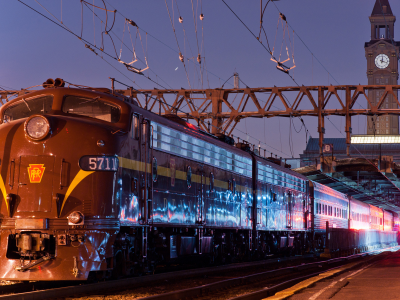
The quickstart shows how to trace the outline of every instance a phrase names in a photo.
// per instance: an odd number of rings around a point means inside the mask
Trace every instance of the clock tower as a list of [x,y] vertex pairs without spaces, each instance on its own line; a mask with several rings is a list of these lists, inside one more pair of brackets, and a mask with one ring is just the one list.
[[[393,14],[388,0],[376,0],[371,17],[369,17],[371,25],[371,40],[365,44],[365,52],[367,60],[367,76],[369,85],[397,85],[399,76],[398,69],[398,60],[399,56],[400,42],[394,41],[394,25],[396,18]],[[367,134],[390,135],[399,135],[399,116],[374,116],[367,119]],[[368,94],[370,101],[374,104],[378,103],[384,91],[385,90],[371,90]],[[383,109],[396,108],[399,106],[390,94],[381,107]]]

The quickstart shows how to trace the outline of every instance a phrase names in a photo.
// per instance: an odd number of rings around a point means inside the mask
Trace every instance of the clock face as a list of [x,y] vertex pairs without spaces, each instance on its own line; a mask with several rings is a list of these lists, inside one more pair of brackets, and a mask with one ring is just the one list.
[[378,68],[383,69],[387,68],[389,64],[390,60],[388,56],[384,54],[379,54],[375,59],[375,63]]

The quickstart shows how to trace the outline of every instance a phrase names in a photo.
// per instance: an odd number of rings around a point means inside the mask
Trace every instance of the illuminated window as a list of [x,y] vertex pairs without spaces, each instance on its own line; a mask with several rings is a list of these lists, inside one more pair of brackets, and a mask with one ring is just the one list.
[[363,136],[352,136],[351,139],[351,143],[354,144],[386,144],[390,143],[393,144],[400,143],[400,136],[396,135],[392,136],[381,136],[365,135]]
[[[155,149],[198,161],[206,164],[215,166],[228,171],[238,173],[248,177],[252,177],[252,162],[249,157],[240,155],[208,142],[179,131],[154,122],[152,121],[154,142],[153,147]],[[262,176],[264,182],[277,181],[275,178],[280,178],[284,176],[278,174],[277,170],[269,166],[259,165],[259,177]],[[299,184],[298,189],[305,190],[305,184]],[[264,171],[266,173],[270,171],[269,169],[271,169],[270,175],[264,175]],[[269,176],[271,180],[265,180],[263,176],[267,177]]]

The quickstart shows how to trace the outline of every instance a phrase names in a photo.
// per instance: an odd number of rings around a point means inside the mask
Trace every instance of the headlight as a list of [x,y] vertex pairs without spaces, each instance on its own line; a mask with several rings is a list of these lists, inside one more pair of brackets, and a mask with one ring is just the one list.
[[31,139],[36,140],[40,140],[46,137],[50,130],[50,126],[49,122],[46,117],[39,115],[33,115],[35,116],[31,116],[25,123],[25,127],[24,125],[25,132]]
[[78,211],[73,211],[68,217],[68,221],[69,225],[73,225],[82,224],[84,219],[84,217],[82,213]]

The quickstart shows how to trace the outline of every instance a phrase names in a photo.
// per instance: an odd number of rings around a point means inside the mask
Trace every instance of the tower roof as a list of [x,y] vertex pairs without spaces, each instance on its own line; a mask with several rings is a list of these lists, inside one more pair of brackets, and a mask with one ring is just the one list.
[[[393,15],[389,2],[389,0],[376,0],[376,2],[374,6],[373,11],[371,16]],[[385,8],[386,6],[386,10]]]

